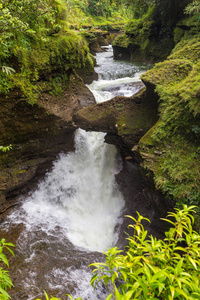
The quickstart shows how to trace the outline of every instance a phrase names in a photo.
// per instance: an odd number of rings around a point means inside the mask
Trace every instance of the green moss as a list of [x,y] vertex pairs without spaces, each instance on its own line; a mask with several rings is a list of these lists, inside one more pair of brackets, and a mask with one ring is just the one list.
[[167,86],[168,85],[173,85],[181,81],[186,77],[187,77],[191,70],[192,70],[193,64],[188,60],[180,59],[177,59],[173,60],[167,60],[163,62],[157,63],[154,68],[148,71],[140,77],[145,82],[151,83],[152,84],[156,86],[157,85]]
[[[37,82],[42,79],[46,81],[49,80],[57,94],[61,91],[62,93],[62,87],[60,90],[60,82],[56,82],[55,78],[61,77],[67,79],[71,69],[81,69],[88,68],[90,71],[94,69],[94,65],[87,43],[81,36],[70,31],[66,31],[49,37],[44,41],[39,40],[36,38],[31,41],[26,40],[31,44],[31,49],[18,47],[13,50],[13,54],[15,58],[15,64],[21,67],[17,72],[8,76],[9,80],[6,81],[7,87],[2,85],[0,91],[6,93],[13,87],[17,87],[21,93],[21,96],[30,103],[32,104],[36,103],[39,91]],[[2,82],[5,81],[2,77]]]
[[113,46],[116,46],[125,48],[129,48],[131,55],[131,60],[157,61],[165,59],[170,53],[174,45],[172,39],[169,37],[170,33],[165,32],[165,34],[158,34],[158,29],[156,26],[156,22],[153,17],[153,11],[149,11],[149,12],[145,14],[142,18],[138,19],[131,19],[127,24],[125,28],[125,33],[123,36],[119,37],[114,41]]
[[197,151],[195,145],[184,140],[179,137],[172,141],[172,147],[166,151],[166,155],[162,159],[162,164],[161,162],[160,167],[162,174],[166,174],[166,176],[158,176],[156,173],[155,180],[156,186],[174,197],[178,199],[189,198],[194,192],[198,192],[197,196],[197,200],[200,201],[200,187],[199,183],[200,175],[200,155]]
[[183,28],[177,27],[174,29],[174,43],[176,44],[180,42],[183,37],[185,33],[185,30]]
[[144,146],[151,146],[149,147],[155,146],[155,142],[152,137],[152,135],[154,132],[156,128],[157,128],[161,121],[159,119],[158,121],[145,135],[141,138],[139,142],[139,146],[142,148]]
[[112,44],[114,46],[118,46],[124,48],[128,48],[130,43],[130,40],[128,36],[124,34],[122,35],[120,35],[116,37]]
[[168,59],[173,60],[177,59],[188,60],[192,62],[192,63],[196,63],[200,58],[200,40],[198,41],[197,39],[193,39],[189,41],[189,42],[185,40],[181,41],[175,48],[173,52],[168,58]]
[[[159,121],[140,141],[140,150],[144,160],[144,166],[153,171],[156,187],[174,198],[179,203],[199,204],[200,198],[200,149],[199,145],[200,135],[200,72],[200,55],[199,57],[200,44],[197,39],[195,44],[193,40],[183,41],[178,44],[172,54],[166,61],[155,65],[155,67],[142,76],[143,81],[147,84],[155,85],[155,90],[159,96],[159,109],[160,117]],[[158,149],[159,158],[153,154]],[[150,154],[151,159],[147,158]]]

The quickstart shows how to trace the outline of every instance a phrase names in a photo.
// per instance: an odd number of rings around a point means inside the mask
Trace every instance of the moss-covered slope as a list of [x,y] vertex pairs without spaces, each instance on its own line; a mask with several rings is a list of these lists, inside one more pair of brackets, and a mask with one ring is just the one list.
[[160,117],[157,123],[140,141],[140,152],[144,160],[144,167],[153,171],[155,182],[157,187],[171,195],[180,203],[184,202],[198,204],[200,203],[200,55],[200,44],[199,39],[194,38],[180,42],[166,61],[156,64],[153,69],[142,75],[142,79],[145,84],[153,86],[155,92],[159,97],[159,111]]

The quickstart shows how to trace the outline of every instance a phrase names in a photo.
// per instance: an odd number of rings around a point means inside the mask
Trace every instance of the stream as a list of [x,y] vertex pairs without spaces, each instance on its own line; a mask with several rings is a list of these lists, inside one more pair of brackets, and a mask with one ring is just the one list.
[[[115,146],[104,143],[104,133],[88,132],[78,129],[75,136],[75,151],[68,154],[61,153],[55,162],[52,169],[40,183],[35,191],[25,199],[21,199],[21,205],[11,210],[0,226],[1,236],[12,242],[16,245],[15,251],[15,258],[10,258],[10,273],[15,286],[10,293],[13,300],[32,300],[38,298],[44,299],[44,290],[50,295],[67,299],[66,294],[70,294],[74,297],[81,297],[85,300],[102,300],[106,298],[106,291],[100,285],[96,291],[90,286],[91,270],[88,265],[96,261],[102,261],[104,257],[102,252],[115,245],[123,248],[126,237],[125,233],[128,223],[124,218],[124,214],[133,214],[142,207],[142,212],[154,221],[151,226],[152,233],[161,231],[157,214],[152,207],[152,199],[158,202],[158,197],[154,190],[150,192],[138,166],[128,162],[123,162]],[[141,88],[140,75],[151,67],[141,63],[133,63],[121,61],[114,61],[112,57],[112,47],[106,47],[105,51],[96,55],[97,65],[95,69],[99,77],[97,81],[88,86],[95,96],[97,103],[110,99],[117,95],[131,96]]]

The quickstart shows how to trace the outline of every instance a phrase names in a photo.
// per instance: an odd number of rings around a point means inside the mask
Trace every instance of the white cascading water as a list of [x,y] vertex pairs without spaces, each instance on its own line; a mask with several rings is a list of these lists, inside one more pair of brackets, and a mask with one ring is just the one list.
[[61,154],[59,158],[55,163],[52,171],[40,185],[37,191],[23,204],[23,208],[26,214],[26,220],[31,226],[43,224],[42,228],[48,231],[54,227],[59,226],[72,243],[77,246],[94,251],[104,251],[113,245],[117,237],[115,235],[115,227],[117,223],[124,204],[123,199],[115,184],[114,177],[115,173],[119,170],[116,158],[116,150],[114,146],[103,144],[104,134],[93,133],[87,133],[80,129],[76,132],[75,142],[76,148],[75,152],[67,155]]
[[[18,239],[16,247],[23,258],[25,265],[21,266],[23,270],[16,270],[16,274],[22,276],[20,284],[22,290],[25,289],[29,295],[29,300],[41,296],[45,283],[49,289],[57,288],[66,294],[68,287],[77,283],[77,288],[72,293],[74,297],[81,297],[88,300],[105,299],[105,294],[98,290],[96,295],[90,285],[91,272],[87,266],[92,258],[92,251],[105,251],[110,247],[114,246],[118,238],[117,227],[120,223],[123,213],[124,201],[122,195],[118,189],[115,180],[115,176],[119,171],[121,166],[116,147],[104,143],[105,133],[87,132],[78,128],[75,138],[75,152],[67,154],[61,154],[54,164],[52,171],[47,174],[45,180],[41,182],[37,189],[29,198],[24,200],[22,206],[14,210],[3,225],[8,231],[11,224],[24,224],[24,229]],[[146,65],[138,65],[134,63],[118,62],[113,61],[112,54],[112,49],[111,45],[105,52],[96,55],[98,65],[95,69],[100,78],[89,86],[98,103],[112,98],[117,94],[130,96],[137,92],[141,86],[137,86],[141,73],[147,69]],[[43,269],[38,273],[32,270],[33,264],[37,270],[38,261],[43,244],[45,244],[44,253],[47,260],[50,256],[48,274],[45,268],[45,277],[39,274]],[[51,266],[51,260],[56,259],[56,265]],[[80,265],[79,269],[73,269],[74,264]],[[70,248],[68,241],[69,239],[74,246]],[[72,266],[64,265],[72,260]],[[44,285],[40,278],[45,278]],[[71,252],[76,253],[73,258]],[[39,260],[39,269],[41,264]]]

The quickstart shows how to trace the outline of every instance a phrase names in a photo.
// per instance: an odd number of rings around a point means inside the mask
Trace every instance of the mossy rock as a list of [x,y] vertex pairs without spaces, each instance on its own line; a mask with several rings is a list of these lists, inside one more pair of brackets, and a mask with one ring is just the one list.
[[154,126],[149,130],[147,132],[140,140],[139,142],[139,146],[142,147],[144,146],[151,147],[155,146],[155,142],[152,138],[152,135],[155,130],[161,121],[159,119]]
[[130,41],[129,37],[125,34],[121,35],[118,35],[114,40],[112,43],[112,46],[116,46],[124,48],[128,48],[130,43]]
[[181,81],[188,76],[192,69],[193,65],[189,60],[180,59],[176,59],[172,60],[167,60],[163,62],[157,63],[154,68],[148,71],[140,77],[145,84],[147,82],[152,84],[156,86],[157,85],[173,85],[178,82]]
[[111,100],[88,107],[78,111],[74,116],[73,119],[75,123],[78,127],[82,128],[88,131],[99,131],[113,134],[118,136],[125,142],[123,143],[131,147],[138,143],[139,139],[156,123],[157,119],[157,110],[154,106],[150,106],[145,103],[145,91],[141,92],[131,97],[116,97]]
[[173,52],[168,58],[170,60],[180,59],[183,60],[187,60],[193,63],[197,63],[200,58],[200,38],[199,41],[196,39],[192,39],[190,42],[182,40],[176,47]]

